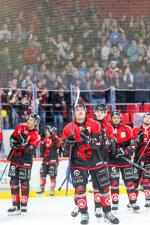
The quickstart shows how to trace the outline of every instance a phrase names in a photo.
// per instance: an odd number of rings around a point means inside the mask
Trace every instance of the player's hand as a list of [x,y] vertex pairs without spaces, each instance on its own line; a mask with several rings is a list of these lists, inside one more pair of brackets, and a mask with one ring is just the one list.
[[76,140],[76,139],[75,135],[71,134],[72,135],[68,136],[67,140],[66,138],[67,143],[68,143],[73,146],[75,144]]
[[10,141],[10,146],[12,149],[19,150],[20,146],[20,143],[19,145],[18,140],[16,140],[13,138],[11,138]]
[[125,153],[123,149],[121,148],[120,148],[116,150],[115,154],[115,158],[118,158],[125,155]]
[[21,133],[19,136],[19,138],[18,138],[21,146],[24,146],[28,144],[28,137],[25,133]]
[[87,144],[89,143],[91,139],[89,131],[87,128],[86,128],[82,130],[80,134],[80,137],[83,142]]
[[137,143],[140,143],[138,144],[143,143],[144,139],[144,130],[140,130],[138,134],[137,141]]

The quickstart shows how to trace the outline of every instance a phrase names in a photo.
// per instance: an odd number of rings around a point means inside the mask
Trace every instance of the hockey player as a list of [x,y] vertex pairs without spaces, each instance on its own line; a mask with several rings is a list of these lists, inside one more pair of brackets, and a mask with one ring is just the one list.
[[29,194],[29,184],[31,173],[32,164],[33,160],[32,160],[35,148],[40,144],[40,136],[37,130],[38,125],[39,127],[40,118],[38,114],[32,113],[34,114],[30,114],[27,118],[27,125],[25,125],[21,124],[17,126],[10,138],[10,142],[11,150],[8,159],[10,162],[9,174],[8,175],[10,178],[10,183],[12,199],[12,208],[8,208],[8,213],[9,215],[13,215],[26,214],[27,212],[27,206]]
[[58,167],[58,163],[59,147],[59,138],[56,133],[57,133],[57,128],[49,126],[46,126],[46,136],[44,140],[43,147],[43,160],[42,165],[40,171],[40,175],[41,179],[40,186],[41,190],[36,194],[40,194],[44,193],[45,189],[46,181],[46,176],[49,175],[50,177],[51,184],[50,189],[50,196],[53,196],[56,184],[57,171]]
[[[107,105],[101,104],[97,104],[95,108],[94,119],[100,123],[102,131],[102,137],[104,141],[105,139],[105,144],[102,148],[102,144],[101,146],[101,155],[102,155],[105,162],[106,164],[108,161],[108,156],[107,152],[108,152],[110,148],[114,147],[115,142],[114,133],[112,125],[105,120],[105,118],[107,114]],[[94,199],[95,211],[95,215],[97,218],[101,218],[102,216],[100,199],[100,195],[99,191],[97,187],[97,184],[93,182]],[[77,205],[72,212],[71,214],[74,218],[75,217],[77,216],[79,211]],[[104,153],[103,155],[102,151],[104,151]]]
[[[110,149],[110,148],[114,148],[115,142],[114,132],[113,129],[112,125],[105,120],[105,118],[107,114],[107,105],[104,104],[96,105],[95,110],[94,116],[95,120],[99,122],[101,126],[102,132],[102,137],[105,141],[103,147],[101,145],[101,152],[103,149],[104,153],[101,153],[105,162],[108,163],[108,153]],[[94,197],[95,209],[95,216],[98,218],[102,217],[101,210],[100,195],[99,191],[97,187],[97,184],[93,182]]]
[[73,185],[75,189],[75,197],[79,210],[81,214],[81,224],[88,224],[89,220],[88,208],[87,204],[86,193],[86,187],[88,180],[87,171],[90,171],[91,179],[97,181],[97,187],[100,193],[100,197],[105,220],[109,221],[113,224],[118,224],[119,222],[118,218],[114,217],[111,212],[110,198],[109,191],[109,178],[108,171],[104,162],[101,156],[101,150],[100,146],[103,141],[102,138],[102,132],[100,124],[96,121],[92,119],[86,119],[86,109],[85,105],[80,101],[74,109],[75,117],[75,122],[69,123],[64,127],[62,136],[64,151],[64,156],[70,155],[70,168],[72,180]]
[[111,189],[112,203],[112,209],[116,211],[118,210],[119,196],[119,181],[120,177],[119,174],[121,171],[122,178],[124,182],[127,192],[129,201],[131,208],[135,211],[139,210],[139,206],[135,204],[137,199],[134,187],[133,176],[133,168],[132,164],[127,162],[126,158],[131,160],[131,157],[133,153],[134,149],[134,143],[133,139],[132,130],[129,126],[122,124],[122,117],[120,112],[116,110],[111,113],[110,117],[112,125],[114,129],[114,131],[116,142],[116,147],[115,152],[111,152],[110,155],[109,163],[110,169]]
[[[133,128],[133,137],[134,137],[136,142],[136,146],[134,158],[134,162],[137,163],[142,166],[148,171],[150,171],[150,113],[145,113],[143,117],[142,125],[137,127]],[[135,167],[134,168],[134,182],[136,190],[137,196],[138,194],[138,188],[140,180],[141,178],[142,180],[143,188],[145,196],[145,207],[150,207],[150,173],[148,173],[141,171],[139,168]]]

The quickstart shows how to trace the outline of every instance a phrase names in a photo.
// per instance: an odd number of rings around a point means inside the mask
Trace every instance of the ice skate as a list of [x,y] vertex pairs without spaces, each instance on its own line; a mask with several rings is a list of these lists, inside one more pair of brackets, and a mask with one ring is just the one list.
[[79,214],[79,210],[77,204],[71,213],[71,216],[74,217],[75,217]]
[[95,217],[98,218],[102,218],[102,214],[100,206],[99,208],[98,206],[95,210]]
[[12,207],[8,209],[8,215],[11,216],[16,215],[20,215],[21,213],[19,206],[12,206]]
[[44,195],[44,191],[45,191],[42,187],[41,190],[36,192],[36,194],[40,196]]
[[54,195],[54,190],[50,190],[50,197],[53,197]]
[[88,224],[89,222],[89,214],[87,213],[85,214],[81,214],[81,220],[80,224]]
[[26,216],[27,214],[27,206],[21,206],[21,215]]
[[135,203],[131,204],[130,203],[130,208],[133,209],[134,212],[138,212],[140,209],[140,207]]
[[110,212],[105,212],[104,214],[104,218],[105,222],[110,222],[112,224],[119,224],[119,222],[120,222],[118,218],[117,218]]
[[150,206],[150,200],[146,200],[145,205],[146,208],[149,208]]

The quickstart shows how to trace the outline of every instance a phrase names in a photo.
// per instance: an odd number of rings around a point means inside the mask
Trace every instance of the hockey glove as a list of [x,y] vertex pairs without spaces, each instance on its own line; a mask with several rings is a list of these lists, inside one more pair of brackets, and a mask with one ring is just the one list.
[[23,152],[28,155],[33,155],[34,153],[35,147],[33,145],[27,144],[25,146],[24,144]]
[[143,143],[144,139],[144,131],[142,130],[140,130],[138,134],[137,141],[138,145],[139,144]]
[[86,144],[88,144],[91,140],[90,134],[88,129],[86,128],[83,130],[82,131],[80,134],[80,137],[82,141]]
[[115,158],[118,158],[125,155],[125,153],[123,149],[121,148],[120,148],[116,150],[115,154]]
[[18,140],[19,138],[19,142],[21,146],[24,146],[28,144],[28,136],[24,133],[22,133],[20,134]]
[[134,149],[133,150],[132,146],[128,146],[125,150],[124,153],[125,151],[125,155],[127,155],[131,157],[133,155]]
[[14,138],[10,138],[10,146],[12,149],[19,150],[20,146],[21,145],[17,142],[19,141]]
[[72,134],[69,136],[68,137],[66,140],[66,142],[72,146],[75,144],[76,140],[76,139],[75,135]]

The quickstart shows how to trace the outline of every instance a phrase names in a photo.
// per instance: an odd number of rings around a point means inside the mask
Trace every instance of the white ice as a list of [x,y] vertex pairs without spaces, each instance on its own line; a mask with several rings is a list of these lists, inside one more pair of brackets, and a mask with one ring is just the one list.
[[[0,223],[4,225],[42,225],[46,224],[53,225],[76,225],[80,224],[80,215],[77,216],[77,218],[73,219],[70,214],[74,207],[73,196],[69,197],[45,197],[31,198],[29,199],[27,216],[20,216],[22,215],[14,216],[7,216],[7,210],[11,205],[11,200],[0,200]],[[145,208],[144,206],[145,202],[144,198],[143,193],[140,193],[138,203],[140,205],[141,209],[139,213],[135,213],[126,207],[128,202],[126,194],[121,194],[120,197],[119,212],[118,210],[117,216],[120,220],[120,225],[133,225],[131,224],[140,225],[150,225],[150,208]],[[93,194],[88,194],[87,198],[88,202],[89,211],[90,217],[89,224],[94,225],[102,225],[107,224],[103,219],[97,220],[94,215]]]

